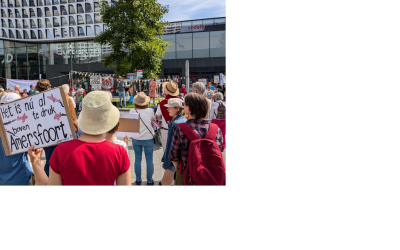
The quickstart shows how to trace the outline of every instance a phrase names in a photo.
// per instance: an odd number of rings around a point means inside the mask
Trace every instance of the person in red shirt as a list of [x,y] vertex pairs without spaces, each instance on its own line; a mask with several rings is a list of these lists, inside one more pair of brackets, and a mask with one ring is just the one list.
[[82,111],[78,119],[78,126],[83,132],[79,139],[62,143],[55,148],[49,162],[50,166],[49,178],[43,170],[43,163],[40,158],[43,149],[34,149],[34,146],[30,147],[28,151],[33,171],[35,175],[37,185],[131,185],[130,162],[128,155],[124,147],[104,139],[102,134],[111,130],[119,123],[119,110],[113,106],[107,93],[103,91],[93,91],[84,98]]
[[183,95],[184,98],[186,95],[186,89],[184,84],[182,84],[182,88],[180,89],[180,93],[184,94]]

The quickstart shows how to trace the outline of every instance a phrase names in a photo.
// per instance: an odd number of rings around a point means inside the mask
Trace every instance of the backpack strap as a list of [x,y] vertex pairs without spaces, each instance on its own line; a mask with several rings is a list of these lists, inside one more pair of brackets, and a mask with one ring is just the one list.
[[176,124],[179,126],[189,139],[190,141],[194,141],[195,140],[200,139],[200,138],[191,128],[187,123],[178,123],[180,124]]
[[216,124],[210,123],[210,127],[208,132],[206,136],[205,137],[206,139],[215,140],[218,132],[218,126]]

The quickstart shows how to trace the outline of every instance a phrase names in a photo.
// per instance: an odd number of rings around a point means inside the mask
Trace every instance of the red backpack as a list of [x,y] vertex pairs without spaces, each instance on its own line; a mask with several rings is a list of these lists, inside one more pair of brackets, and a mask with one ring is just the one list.
[[226,185],[225,164],[219,147],[215,141],[218,130],[218,126],[214,124],[210,124],[210,128],[205,138],[200,138],[191,128],[187,123],[181,123],[176,125],[178,125],[190,140],[187,164],[186,168],[183,174],[183,181],[184,185]]

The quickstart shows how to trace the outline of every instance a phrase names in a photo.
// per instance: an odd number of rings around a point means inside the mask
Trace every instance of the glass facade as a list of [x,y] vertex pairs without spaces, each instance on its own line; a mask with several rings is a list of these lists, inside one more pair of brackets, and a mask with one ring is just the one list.
[[226,41],[225,37],[226,31],[225,30],[221,31],[196,32],[190,33],[172,34],[162,35],[161,38],[165,41],[169,42],[173,45],[165,52],[163,59],[176,59],[197,58],[220,57],[226,57]]
[[39,79],[39,74],[41,74],[42,78],[46,78],[46,65],[65,64],[71,64],[70,54],[70,46],[72,49],[72,64],[101,63],[102,56],[109,54],[111,51],[111,46],[102,46],[90,41],[79,42],[51,43],[43,43],[39,44],[33,43],[25,43],[10,41],[0,40],[0,78],[34,80]]

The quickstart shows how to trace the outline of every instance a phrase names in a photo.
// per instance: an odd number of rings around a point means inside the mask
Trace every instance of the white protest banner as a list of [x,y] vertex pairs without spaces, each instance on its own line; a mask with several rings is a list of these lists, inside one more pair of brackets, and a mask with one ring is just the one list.
[[76,139],[75,131],[65,94],[61,86],[53,89],[26,97],[0,106],[0,135],[2,139],[3,145],[6,155],[12,155],[28,151],[29,146],[35,146],[35,148],[40,148],[49,146]]
[[226,76],[221,73],[220,74],[220,84],[222,85],[226,84]]
[[6,79],[7,83],[7,88],[13,88],[11,89],[15,90],[15,85],[19,85],[22,91],[25,89],[27,89],[29,91],[31,85],[35,86],[38,81],[39,80],[26,80],[10,79]]
[[219,75],[214,75],[214,83],[219,83]]
[[207,79],[198,79],[198,81],[204,83],[206,86],[207,84]]
[[90,85],[92,86],[92,90],[101,90],[101,76],[99,75],[95,75],[90,77]]

